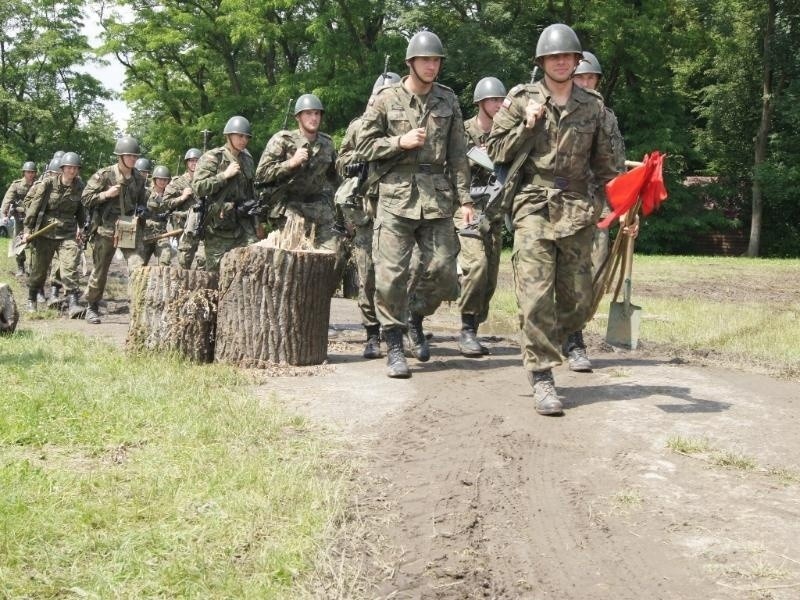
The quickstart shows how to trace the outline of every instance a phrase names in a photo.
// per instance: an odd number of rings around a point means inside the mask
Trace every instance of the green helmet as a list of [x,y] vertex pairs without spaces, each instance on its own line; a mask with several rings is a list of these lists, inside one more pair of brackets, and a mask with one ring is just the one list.
[[595,74],[601,77],[602,73],[602,69],[598,59],[594,54],[588,51],[583,51],[582,54],[583,57],[573,74],[575,75],[584,74]]
[[375,93],[384,86],[400,82],[402,78],[397,73],[391,72],[387,72],[384,74],[379,75],[374,84],[372,89],[372,93]]
[[444,58],[445,54],[441,40],[434,32],[424,30],[415,34],[408,43],[405,60],[406,61],[416,57],[439,57]]
[[59,159],[66,153],[63,151],[59,150],[55,152],[52,158],[55,159]]
[[153,169],[152,176],[154,179],[157,178],[170,179],[171,175],[169,170],[167,166],[162,165],[158,165]]
[[48,164],[46,172],[56,173],[60,171],[60,166],[61,158],[53,158]]
[[193,159],[199,159],[202,155],[202,151],[197,148],[191,148],[187,150],[183,158],[184,162]]
[[81,158],[76,152],[66,152],[60,159],[59,164],[59,169],[65,166],[69,166],[82,167],[82,162]]
[[140,148],[138,140],[130,136],[123,136],[116,141],[114,150],[114,154],[118,156],[125,155],[131,155],[140,156]]
[[22,166],[22,170],[23,172],[28,171],[36,172],[37,171],[36,164],[32,161],[26,161]]
[[223,130],[223,135],[236,134],[241,134],[252,138],[251,127],[249,120],[242,116],[234,116],[228,120]]
[[567,25],[558,23],[546,27],[542,32],[537,42],[535,59],[538,60],[545,56],[566,53],[571,53],[578,54],[582,59],[582,48],[576,33]]
[[488,98],[504,98],[507,93],[505,87],[501,81],[495,77],[484,77],[475,86],[473,97],[473,103],[476,104],[479,102]]
[[150,173],[152,170],[152,161],[147,158],[142,157],[137,159],[134,165],[134,168],[139,171],[144,172]]
[[294,111],[295,116],[301,112],[307,110],[318,110],[324,112],[324,108],[319,98],[313,94],[302,94],[297,100],[295,104]]

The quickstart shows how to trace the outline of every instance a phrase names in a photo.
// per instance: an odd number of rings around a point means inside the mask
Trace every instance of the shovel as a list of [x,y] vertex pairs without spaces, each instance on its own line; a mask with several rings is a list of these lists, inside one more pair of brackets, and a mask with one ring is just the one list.
[[634,238],[628,237],[625,255],[623,290],[623,302],[617,302],[619,288],[617,289],[613,300],[610,306],[606,338],[607,342],[613,346],[617,346],[635,350],[638,345],[641,316],[641,307],[631,304],[631,287],[632,265],[634,242]]
[[15,237],[12,244],[14,254],[18,256],[22,254],[31,240],[55,228],[59,224],[57,221],[53,221],[30,235],[25,242],[22,242],[22,236],[21,234]]

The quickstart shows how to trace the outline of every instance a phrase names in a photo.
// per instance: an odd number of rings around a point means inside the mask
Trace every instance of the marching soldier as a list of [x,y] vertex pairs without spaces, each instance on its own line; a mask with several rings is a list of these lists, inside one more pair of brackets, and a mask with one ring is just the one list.
[[234,116],[228,120],[223,130],[226,140],[225,145],[208,151],[199,160],[191,185],[194,194],[203,200],[203,212],[198,214],[200,235],[205,241],[206,262],[205,267],[208,271],[218,271],[221,257],[232,248],[244,246],[256,240],[253,217],[243,212],[246,204],[254,199],[253,177],[255,172],[253,158],[246,148],[252,138],[250,121],[241,116]]
[[[24,200],[35,180],[37,171],[35,163],[31,161],[27,161],[22,166],[22,170],[23,178],[13,181],[7,190],[0,206],[0,214],[13,220],[14,226],[13,238],[22,233],[23,229],[23,222],[25,214]],[[16,256],[17,267],[16,276],[20,277],[25,275],[25,253],[23,252]]]
[[[414,35],[408,45],[405,58],[410,72],[400,83],[384,87],[371,99],[365,113],[357,151],[367,160],[376,162],[375,168],[380,175],[378,208],[375,220],[373,246],[376,280],[376,310],[388,345],[387,372],[389,377],[406,378],[411,376],[403,351],[403,333],[408,330],[414,354],[421,361],[428,361],[430,353],[422,326],[423,317],[435,311],[444,296],[452,289],[456,275],[457,240],[452,220],[455,203],[462,204],[462,217],[468,222],[473,221],[473,207],[469,192],[469,173],[462,117],[456,95],[448,88],[436,83],[445,54],[440,39],[433,32],[423,31]],[[425,260],[422,274],[413,296],[409,300],[408,287],[412,251],[417,244]]]
[[552,368],[562,363],[561,346],[568,334],[581,329],[590,316],[592,293],[591,249],[594,232],[601,208],[589,195],[590,172],[601,186],[617,175],[613,149],[605,123],[606,116],[602,99],[598,93],[573,85],[572,76],[582,57],[581,45],[574,31],[566,25],[554,24],[544,29],[537,43],[535,60],[544,72],[544,78],[537,83],[514,86],[495,116],[487,147],[490,157],[497,163],[512,163],[519,157],[522,161],[519,184],[511,206],[515,235],[512,261],[521,328],[523,363],[532,386],[536,412],[547,415],[560,414],[563,406],[555,391]]
[[[502,247],[502,214],[486,218],[485,225],[479,228],[463,220],[460,207],[455,213],[454,222],[459,234],[460,250],[458,261],[462,274],[460,295],[458,300],[462,324],[459,341],[459,349],[464,356],[475,357],[488,353],[488,349],[481,344],[477,338],[478,325],[487,319],[490,302],[496,288]],[[506,94],[506,89],[500,80],[494,77],[485,77],[476,84],[473,96],[473,103],[478,106],[478,114],[464,122],[468,148],[477,147],[484,149],[491,129],[493,120]],[[490,173],[476,164],[471,169],[471,187],[486,186]],[[486,207],[482,198],[475,206],[475,219],[479,219]]]
[[36,187],[26,210],[24,221],[23,242],[33,233],[52,223],[56,226],[29,242],[33,248],[31,271],[28,282],[29,289],[28,312],[35,312],[37,308],[37,294],[44,283],[55,255],[61,281],[66,288],[69,315],[75,317],[83,311],[78,303],[79,291],[78,269],[80,260],[80,249],[77,241],[84,218],[84,208],[81,202],[82,185],[78,177],[82,159],[76,152],[65,152],[60,161],[60,175],[45,179]]
[[86,209],[94,212],[90,233],[92,237],[94,267],[90,276],[85,296],[88,304],[86,319],[89,323],[100,324],[99,303],[103,296],[112,259],[117,248],[122,252],[130,270],[142,265],[141,254],[141,231],[136,218],[145,210],[147,199],[146,180],[134,167],[140,152],[139,143],[134,137],[125,136],[118,139],[113,153],[117,156],[117,163],[101,169],[90,178],[82,194],[82,201]]
[[153,167],[152,166],[152,162],[149,158],[141,157],[135,161],[134,167],[145,179],[148,184]]
[[141,257],[143,265],[147,265],[152,256],[156,255],[160,266],[171,266],[172,253],[169,238],[146,241],[150,238],[154,238],[167,232],[167,221],[166,204],[164,200],[165,189],[171,178],[169,169],[163,165],[158,165],[152,171],[152,186],[149,191],[149,196],[147,202],[147,216],[145,221],[143,239],[141,250]]
[[167,186],[164,195],[165,206],[171,215],[171,224],[174,229],[185,229],[179,240],[178,247],[178,263],[181,268],[190,269],[195,258],[197,255],[197,268],[204,269],[205,257],[203,242],[190,232],[186,230],[187,217],[198,200],[192,188],[192,180],[199,160],[202,155],[202,151],[196,148],[191,148],[184,154],[184,162],[187,170],[182,174],[173,178]]

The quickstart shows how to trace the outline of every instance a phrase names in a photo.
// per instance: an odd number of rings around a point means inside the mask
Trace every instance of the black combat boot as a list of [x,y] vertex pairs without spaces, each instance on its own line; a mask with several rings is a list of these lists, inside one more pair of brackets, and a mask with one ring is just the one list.
[[570,370],[577,372],[592,372],[592,365],[587,355],[586,348],[583,338],[582,331],[578,331],[569,335],[562,347],[562,352],[568,359],[568,365]]
[[99,307],[97,302],[89,304],[87,308],[85,318],[88,323],[95,324],[100,324],[101,322],[99,314]]
[[413,355],[421,362],[427,362],[430,358],[430,350],[427,338],[423,330],[422,322],[424,317],[412,313],[408,322],[408,333],[410,344],[410,348]]
[[59,284],[55,284],[55,283],[51,285],[51,295],[50,299],[51,301],[56,299],[59,297],[62,286]]
[[68,304],[67,313],[70,319],[74,319],[82,317],[85,310],[79,303],[79,292],[75,290],[67,292]]
[[403,345],[403,332],[399,329],[394,328],[384,332],[387,344],[387,375],[391,378],[410,378],[411,374],[405,357]]
[[471,314],[461,314],[462,326],[460,331],[459,344],[459,350],[464,357],[479,357],[483,355],[482,349],[476,335],[475,315]]
[[[490,351],[488,347],[484,345],[478,340],[478,345],[479,345],[481,349],[481,354],[486,355],[490,354]],[[476,320],[475,328],[476,340],[479,338],[477,338],[479,327],[479,325]]]
[[33,313],[37,312],[37,297],[38,291],[34,288],[29,288],[29,296],[27,304],[27,313]]
[[44,287],[41,287],[37,292],[37,302],[44,305],[46,304],[47,300],[44,293]]
[[563,408],[555,389],[552,372],[550,369],[537,372],[527,371],[529,381],[533,389],[534,406],[537,413],[544,415],[557,415],[563,413]]
[[376,359],[381,357],[380,336],[380,325],[371,325],[366,327],[367,339],[362,356],[367,359]]

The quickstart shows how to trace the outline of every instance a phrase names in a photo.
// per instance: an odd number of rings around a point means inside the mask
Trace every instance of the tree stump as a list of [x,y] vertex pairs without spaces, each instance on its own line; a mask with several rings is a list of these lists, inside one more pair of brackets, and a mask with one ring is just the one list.
[[354,253],[351,253],[346,262],[344,268],[342,280],[342,297],[349,299],[356,299],[359,297],[360,279]]
[[217,323],[216,360],[247,367],[261,368],[282,363],[296,366],[321,364],[326,358],[331,292],[334,288],[336,255],[329,251],[313,250],[304,235],[303,218],[288,220],[283,232],[273,232],[268,239],[246,247],[233,249],[224,255],[220,264],[219,305]]
[[141,350],[176,351],[195,362],[213,362],[217,304],[217,274],[203,271],[156,266],[136,268],[131,275],[131,316],[126,345],[129,350]]
[[8,284],[2,283],[0,286],[0,334],[7,334],[14,333],[19,320],[19,312],[11,289]]

